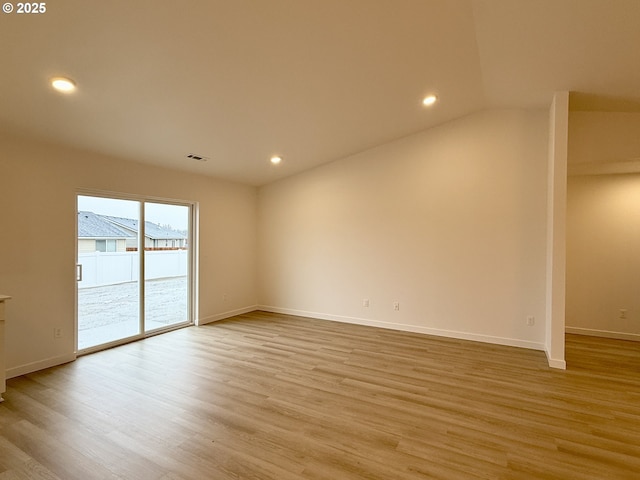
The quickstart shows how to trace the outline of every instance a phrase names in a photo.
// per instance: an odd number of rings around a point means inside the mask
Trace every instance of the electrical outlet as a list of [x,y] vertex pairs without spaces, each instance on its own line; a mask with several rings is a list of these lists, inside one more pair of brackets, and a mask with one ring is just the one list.
[[527,319],[527,326],[534,326],[535,324],[535,317],[533,316],[528,316]]
[[369,299],[363,299],[362,304],[363,307],[369,307],[370,305]]
[[622,319],[627,319],[627,315],[628,311],[627,309],[620,309],[619,312],[619,318]]
[[58,327],[55,327],[53,330],[53,334],[56,339],[62,338],[63,334],[62,333],[62,328]]
[[228,298],[228,296],[225,292],[225,294],[223,294],[223,301],[226,302],[227,302]]
[[399,302],[394,302],[393,305],[393,307],[395,311],[399,311],[400,310],[400,306]]

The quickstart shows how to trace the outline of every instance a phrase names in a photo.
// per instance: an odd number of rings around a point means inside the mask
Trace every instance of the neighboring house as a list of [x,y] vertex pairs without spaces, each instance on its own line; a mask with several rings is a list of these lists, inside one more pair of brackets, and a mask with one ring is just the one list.
[[[187,249],[187,233],[160,226],[151,222],[145,221],[145,250],[156,250],[183,249]],[[127,250],[133,250],[137,249],[138,220],[126,218],[100,215],[98,216],[129,233],[131,237],[127,239]]]
[[102,216],[92,212],[80,211],[78,214],[78,253],[105,252],[125,252],[127,249],[127,242],[131,240],[135,241],[136,235],[122,228],[107,220]]
[[[137,250],[138,246],[138,221],[134,219],[101,215],[86,211],[79,211],[78,216],[78,253],[101,252],[121,252]],[[170,250],[187,248],[187,233],[163,227],[148,221],[145,224],[145,250]]]

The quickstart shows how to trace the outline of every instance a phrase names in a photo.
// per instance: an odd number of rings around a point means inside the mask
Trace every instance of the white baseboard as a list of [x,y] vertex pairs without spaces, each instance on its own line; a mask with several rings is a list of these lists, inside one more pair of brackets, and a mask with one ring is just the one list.
[[260,309],[256,304],[251,306],[245,307],[238,309],[221,313],[198,319],[196,322],[196,325],[200,326],[222,320],[235,316],[251,312]]
[[[552,359],[546,350],[544,344],[516,339],[425,327],[413,325],[393,323],[360,318],[328,314],[263,305],[253,305],[198,319],[196,325],[204,325],[254,311],[259,310],[270,312],[366,326],[382,328],[473,341],[545,351],[550,368],[567,369],[565,360]],[[9,379],[73,361],[77,358],[75,352],[7,369],[6,376]],[[567,327],[565,332],[570,333],[628,340],[640,341],[640,335],[578,328]]]
[[257,309],[269,312],[306,317],[367,326],[432,335],[480,342],[545,351],[545,344],[516,339],[463,332],[439,329],[406,324],[402,324],[336,315],[282,308],[264,305],[259,305]]
[[545,351],[549,367],[559,369],[566,370],[567,366],[566,361],[563,359],[555,359],[550,356],[549,352],[546,348]]
[[7,369],[6,374],[7,379],[8,379],[35,372],[44,369],[75,361],[77,357],[75,353],[72,353],[46,359],[20,366]]
[[624,340],[628,340],[640,342],[640,334],[635,334],[631,333],[608,331],[604,330],[590,329],[574,327],[566,327],[564,332],[572,334],[601,337],[615,339]]

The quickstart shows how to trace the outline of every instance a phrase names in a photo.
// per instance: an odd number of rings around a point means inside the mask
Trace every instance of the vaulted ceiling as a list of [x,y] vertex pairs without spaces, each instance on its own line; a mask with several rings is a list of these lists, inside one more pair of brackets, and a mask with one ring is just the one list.
[[[36,14],[0,13],[0,129],[12,134],[70,145],[84,150],[259,185],[483,109],[507,107],[548,108],[554,90],[573,90],[573,108],[640,110],[640,0],[188,0],[177,2],[150,0],[59,0],[46,3],[46,12]],[[51,76],[70,76],[77,84],[77,91],[67,96],[54,91],[48,83]],[[440,100],[429,109],[421,105],[423,96],[435,92]],[[277,167],[268,162],[273,153],[284,157]],[[190,153],[207,157],[206,163],[185,158]]]

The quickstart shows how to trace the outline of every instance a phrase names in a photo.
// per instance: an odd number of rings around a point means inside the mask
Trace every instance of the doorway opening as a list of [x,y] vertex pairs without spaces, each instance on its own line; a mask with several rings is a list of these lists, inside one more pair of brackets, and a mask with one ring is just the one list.
[[104,196],[93,194],[77,194],[77,253],[76,257],[77,279],[77,352],[88,353],[193,324],[194,299],[193,234],[194,203],[131,197]]

